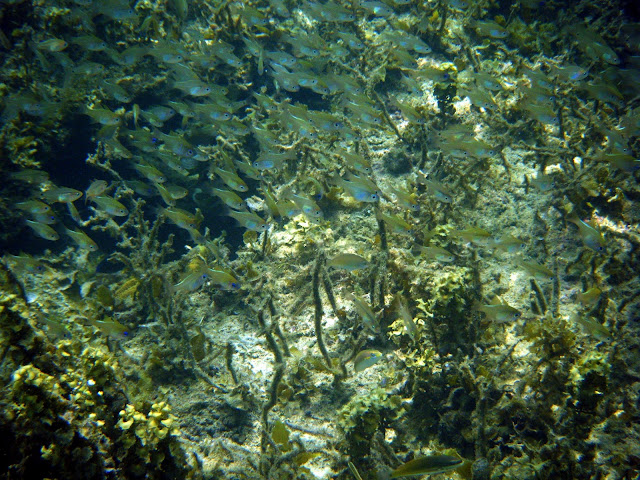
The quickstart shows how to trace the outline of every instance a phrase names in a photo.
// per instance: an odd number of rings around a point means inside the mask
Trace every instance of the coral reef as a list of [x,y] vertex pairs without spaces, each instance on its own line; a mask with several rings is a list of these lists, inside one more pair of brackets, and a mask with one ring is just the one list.
[[521,478],[636,478],[640,471],[639,390],[640,240],[638,60],[639,14],[632,1],[572,2],[274,0],[62,0],[0,1],[0,221],[0,403],[1,475],[10,478],[74,478],[381,479],[405,464],[427,472],[445,458],[451,478],[482,479]]

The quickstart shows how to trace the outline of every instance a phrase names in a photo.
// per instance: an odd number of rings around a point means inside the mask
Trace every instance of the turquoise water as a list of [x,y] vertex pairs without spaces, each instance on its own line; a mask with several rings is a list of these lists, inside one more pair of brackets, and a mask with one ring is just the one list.
[[6,478],[158,478],[381,479],[442,473],[441,478],[636,478],[640,462],[638,431],[638,136],[639,29],[637,8],[629,2],[610,3],[415,1],[61,1],[0,1],[0,133],[3,221],[0,243],[3,410],[0,433],[7,448],[0,469]]

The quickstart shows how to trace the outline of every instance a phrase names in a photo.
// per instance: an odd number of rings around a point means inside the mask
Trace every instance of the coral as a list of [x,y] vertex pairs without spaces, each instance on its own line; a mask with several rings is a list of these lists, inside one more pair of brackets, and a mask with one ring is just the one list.
[[126,405],[127,394],[121,387],[126,384],[117,376],[120,369],[117,359],[103,349],[84,345],[76,340],[60,342],[55,349],[42,334],[35,333],[27,319],[28,311],[17,295],[3,297],[0,307],[0,322],[3,342],[11,338],[14,343],[4,345],[3,380],[7,385],[0,397],[2,412],[0,419],[0,433],[7,448],[2,471],[12,470],[23,478],[32,478],[46,471],[49,475],[70,478],[103,478],[106,471],[118,471],[129,478],[198,478],[197,465],[189,464],[182,446],[176,437],[179,433],[166,403],[159,402],[152,404],[145,415],[137,414],[135,428],[129,437],[121,428],[118,419],[120,408],[132,414],[132,405]]
[[467,351],[476,339],[477,333],[475,327],[475,322],[471,320],[473,302],[477,294],[473,280],[473,270],[467,267],[448,266],[439,270],[433,275],[422,275],[411,285],[411,296],[416,300],[419,313],[418,320],[425,324],[425,333],[436,347],[437,353],[441,356],[455,352],[460,348]]
[[400,396],[391,394],[382,388],[374,388],[366,393],[354,396],[340,411],[340,425],[345,435],[345,451],[352,458],[363,458],[370,454],[373,439],[376,432],[381,431],[401,418],[406,411],[407,407]]

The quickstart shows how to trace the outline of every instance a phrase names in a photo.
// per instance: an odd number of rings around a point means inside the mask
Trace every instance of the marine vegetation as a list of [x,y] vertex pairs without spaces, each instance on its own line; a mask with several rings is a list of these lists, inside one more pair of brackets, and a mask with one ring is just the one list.
[[0,474],[3,478],[128,479],[380,479],[433,476],[470,479],[628,479],[640,476],[640,277],[640,95],[640,11],[632,1],[357,0],[0,0],[0,361]]

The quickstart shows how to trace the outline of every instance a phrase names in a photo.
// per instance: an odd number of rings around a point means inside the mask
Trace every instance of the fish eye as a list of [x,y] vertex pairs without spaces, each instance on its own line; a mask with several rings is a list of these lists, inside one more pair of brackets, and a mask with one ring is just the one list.
[[371,197],[372,200],[376,200],[378,199],[378,195],[376,194],[372,194]]
[[239,288],[239,286],[236,282],[232,282],[231,285],[232,288],[235,289]]
[[194,153],[192,149],[188,149],[187,151],[187,155],[190,156],[192,156]]

